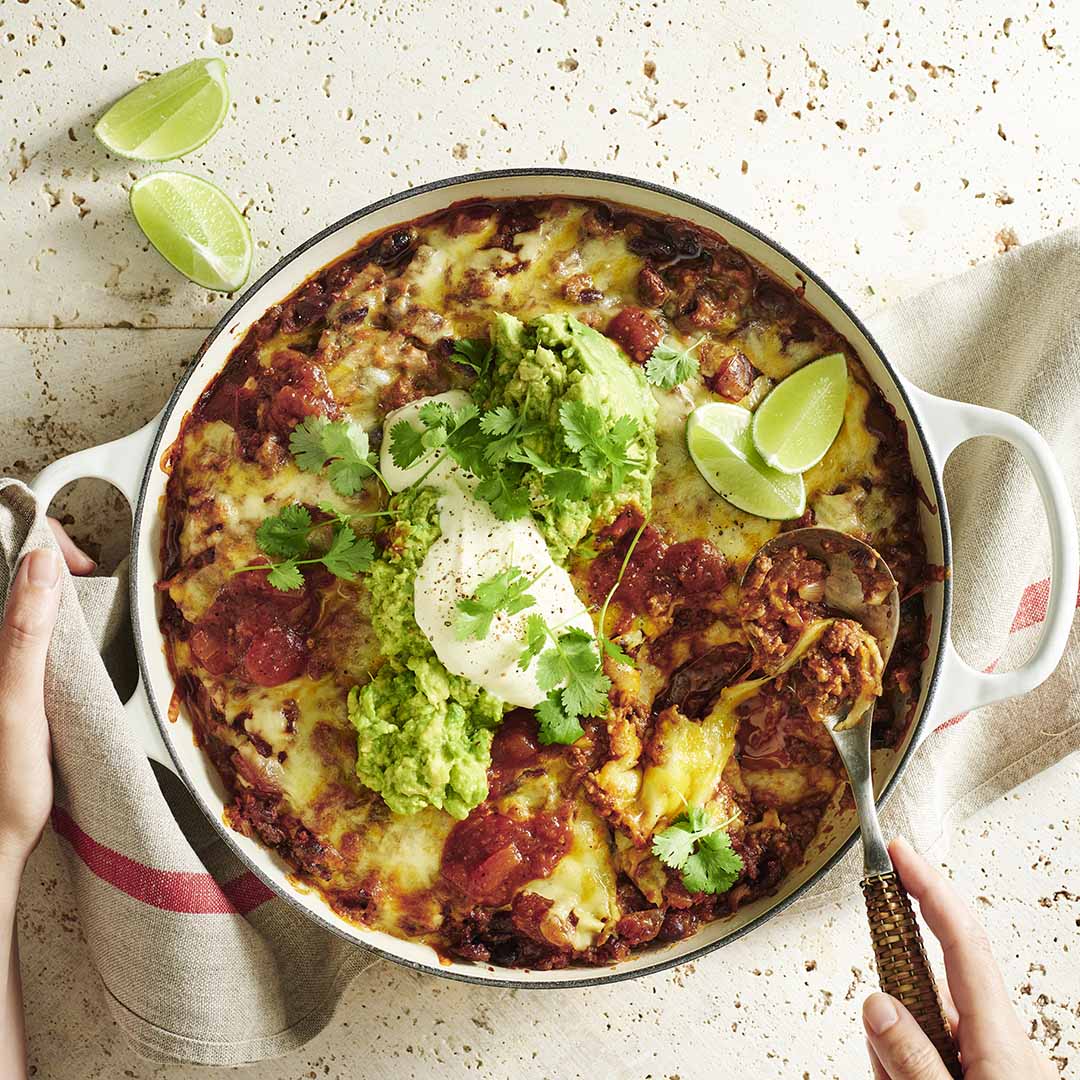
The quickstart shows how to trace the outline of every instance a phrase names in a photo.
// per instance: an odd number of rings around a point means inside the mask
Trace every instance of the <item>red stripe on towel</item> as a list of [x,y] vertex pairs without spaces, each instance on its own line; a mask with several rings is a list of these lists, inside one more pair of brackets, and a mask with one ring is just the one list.
[[246,872],[221,885],[208,873],[163,870],[143,865],[100,843],[83,831],[66,810],[54,806],[52,817],[53,830],[68,840],[75,852],[96,876],[135,899],[163,910],[192,914],[246,914],[275,895],[252,873]]

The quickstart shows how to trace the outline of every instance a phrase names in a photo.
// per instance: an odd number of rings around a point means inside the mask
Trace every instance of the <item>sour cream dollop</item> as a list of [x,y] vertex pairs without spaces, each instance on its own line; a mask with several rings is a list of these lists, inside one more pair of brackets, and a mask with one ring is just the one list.
[[[471,399],[462,391],[452,391],[408,403],[386,417],[380,454],[380,468],[391,490],[399,491],[417,481],[438,460],[425,482],[439,492],[440,537],[432,544],[417,572],[414,584],[414,617],[439,659],[451,673],[467,678],[510,705],[535,708],[546,696],[535,680],[536,660],[524,671],[517,664],[525,645],[525,627],[528,615],[540,614],[551,628],[578,628],[591,635],[594,631],[592,620],[576,593],[568,572],[553,561],[533,518],[499,521],[486,502],[475,497],[476,480],[442,451],[428,452],[406,469],[395,466],[389,448],[392,427],[403,420],[420,427],[417,414],[425,403],[443,401],[458,410]],[[528,591],[537,603],[514,616],[500,611],[494,616],[489,633],[483,640],[460,639],[455,631],[458,601],[472,596],[480,584],[512,566],[533,582]]]

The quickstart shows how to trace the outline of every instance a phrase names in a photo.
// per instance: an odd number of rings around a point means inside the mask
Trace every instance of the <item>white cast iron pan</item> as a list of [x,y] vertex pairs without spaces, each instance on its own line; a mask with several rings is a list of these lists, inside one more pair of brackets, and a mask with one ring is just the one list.
[[[915,719],[901,747],[875,756],[878,799],[883,799],[902,772],[915,746],[935,724],[963,711],[1026,692],[1041,683],[1057,665],[1068,637],[1077,590],[1077,532],[1069,496],[1060,470],[1041,436],[1020,419],[999,411],[945,400],[917,390],[893,369],[860,321],[809,268],[756,230],[706,203],[651,184],[610,175],[567,170],[527,169],[477,174],[438,182],[379,201],[340,220],[290,253],[242,295],[210,334],[159,416],[131,436],[68,456],[43,470],[32,486],[46,506],[61,487],[84,476],[105,479],[123,491],[133,509],[131,609],[142,682],[126,708],[133,728],[151,758],[176,771],[227,843],[270,888],[331,931],[403,964],[459,979],[510,986],[562,987],[591,985],[640,975],[695,958],[745,933],[785,907],[847,850],[854,837],[855,819],[850,814],[825,822],[801,869],[784,880],[779,891],[739,910],[733,918],[707,925],[689,939],[641,952],[610,968],[531,971],[441,961],[429,947],[357,927],[341,919],[313,892],[300,893],[287,880],[288,867],[261,843],[233,832],[223,822],[225,791],[208,758],[194,745],[189,722],[166,719],[173,686],[165,659],[157,612],[161,515],[167,477],[158,462],[177,436],[183,419],[254,321],[308,278],[374,232],[425,215],[464,199],[561,195],[611,201],[686,220],[715,231],[795,289],[805,284],[805,299],[846,338],[906,427],[914,473],[934,508],[919,505],[929,561],[950,571],[924,594],[932,632]],[[1016,671],[994,674],[976,672],[960,658],[950,642],[952,544],[940,477],[946,460],[959,443],[984,434],[1006,439],[1020,450],[1032,471],[1046,507],[1053,548],[1052,585],[1044,628],[1034,656]]]

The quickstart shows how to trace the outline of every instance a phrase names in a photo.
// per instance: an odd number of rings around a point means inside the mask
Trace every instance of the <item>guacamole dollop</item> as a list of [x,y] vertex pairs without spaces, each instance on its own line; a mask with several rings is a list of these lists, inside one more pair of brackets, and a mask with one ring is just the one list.
[[396,518],[382,556],[373,564],[368,581],[371,597],[371,619],[385,659],[370,683],[351,689],[348,701],[349,718],[357,730],[357,779],[380,794],[392,812],[412,814],[431,804],[461,820],[487,796],[487,775],[493,730],[501,720],[506,707],[500,700],[468,680],[448,672],[417,625],[414,616],[414,578],[431,544],[439,537],[438,494],[433,488],[409,489],[394,498]]
[[[473,389],[473,401],[486,412],[504,406],[529,423],[524,442],[533,458],[505,462],[504,485],[527,491],[528,507],[553,561],[564,566],[596,522],[606,523],[628,502],[648,514],[656,462],[655,401],[639,367],[629,362],[618,346],[593,329],[566,315],[544,315],[526,324],[506,313],[494,317],[489,363]],[[368,684],[350,690],[347,710],[357,733],[357,776],[363,784],[381,795],[391,811],[407,815],[432,805],[461,820],[486,797],[492,735],[509,706],[483,687],[446,669],[415,616],[416,576],[433,544],[442,536],[439,489],[419,480],[392,498],[393,525],[367,579],[371,598],[371,621],[385,660]],[[635,466],[607,479],[585,476],[581,497],[553,497],[545,487],[545,470],[578,468],[582,462],[568,446],[560,412],[566,402],[578,402],[597,411],[600,430],[609,429],[622,418],[632,417],[634,432],[624,451]]]
[[486,410],[507,404],[541,429],[525,441],[541,458],[555,465],[571,465],[575,463],[564,442],[558,411],[564,402],[579,401],[598,409],[607,427],[625,415],[637,421],[638,431],[628,450],[639,462],[638,468],[629,472],[618,491],[609,492],[598,489],[586,499],[553,499],[544,492],[544,477],[537,469],[526,469],[523,476],[532,512],[555,560],[563,564],[597,521],[609,521],[626,503],[635,503],[647,516],[650,508],[652,479],[656,466],[656,404],[640,367],[630,362],[615,343],[592,328],[565,314],[542,315],[525,324],[510,314],[496,314],[491,333],[493,354],[487,371],[477,387],[477,400]]

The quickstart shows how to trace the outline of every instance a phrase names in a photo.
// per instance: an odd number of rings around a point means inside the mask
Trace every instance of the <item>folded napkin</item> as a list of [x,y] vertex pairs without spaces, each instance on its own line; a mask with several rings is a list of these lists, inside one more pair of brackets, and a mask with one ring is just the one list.
[[[113,578],[67,579],[45,677],[58,783],[53,828],[64,838],[84,931],[113,1014],[141,1054],[155,1061],[226,1065],[286,1054],[324,1028],[347,982],[375,962],[373,955],[322,931],[268,891],[223,845],[174,776],[151,767],[128,730],[114,682],[128,632],[123,574]],[[1080,493],[1080,447],[1071,394],[1080,381],[1080,309],[1074,299],[1080,272],[1080,230],[1013,251],[898,306],[874,322],[874,331],[889,357],[914,383],[936,394],[1010,410],[1035,425],[1055,449],[1075,498]],[[1017,455],[997,440],[962,447],[945,472],[958,570],[953,630],[963,656],[977,668],[1009,668],[1030,649],[1045,609],[1049,561],[1036,488]],[[952,823],[1080,746],[1080,721],[1069,712],[1080,688],[1080,642],[1077,629],[1058,673],[1023,701],[1004,702],[958,718],[938,717],[939,726],[916,753],[885,814],[886,832],[904,832],[925,849],[946,837]],[[16,481],[0,481],[0,605],[22,553],[54,542],[28,490]],[[854,851],[802,903],[812,903],[859,880],[862,861]]]

